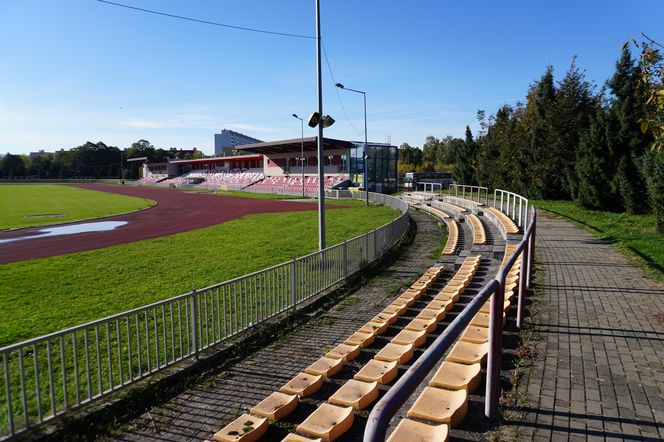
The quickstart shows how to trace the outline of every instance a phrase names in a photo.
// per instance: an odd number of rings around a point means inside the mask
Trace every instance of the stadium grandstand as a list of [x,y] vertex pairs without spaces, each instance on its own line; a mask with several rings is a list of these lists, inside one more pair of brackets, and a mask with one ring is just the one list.
[[[198,186],[209,189],[238,190],[261,193],[295,194],[316,195],[318,187],[317,137],[311,137],[240,145],[235,149],[241,155],[185,160],[172,160],[167,163],[148,163],[144,165],[140,184],[160,184],[176,187],[187,187]],[[387,193],[396,191],[397,150],[395,146],[373,143],[369,144],[369,155],[364,154],[364,144],[328,138],[324,138],[324,186],[328,189],[345,189],[365,186],[364,171],[367,170],[368,188],[373,191]]]

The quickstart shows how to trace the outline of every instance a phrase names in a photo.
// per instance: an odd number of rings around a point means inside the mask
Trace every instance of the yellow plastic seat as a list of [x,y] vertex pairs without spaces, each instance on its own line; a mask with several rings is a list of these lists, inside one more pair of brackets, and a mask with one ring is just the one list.
[[295,394],[304,397],[309,396],[319,390],[323,384],[323,377],[319,375],[311,375],[307,373],[299,373],[286,384],[280,388],[280,391],[284,393]]
[[477,363],[484,364],[489,348],[488,342],[486,343],[480,344],[464,341],[457,341],[446,358],[446,361],[467,364],[475,364]]
[[425,387],[420,395],[407,413],[408,418],[416,418],[441,423],[445,423],[455,427],[466,417],[468,405],[467,402],[467,394],[466,390],[449,390],[429,387]]
[[464,331],[459,340],[480,344],[488,342],[489,336],[489,330],[488,328],[469,325]]
[[343,369],[344,363],[343,358],[336,359],[323,356],[316,361],[304,370],[307,373],[313,375],[321,375],[327,378],[337,373]]
[[424,319],[428,319],[433,318],[437,321],[441,321],[445,318],[446,314],[446,309],[435,309],[427,306],[415,317],[417,318]]
[[343,343],[338,345],[327,353],[325,356],[329,358],[336,359],[341,359],[345,362],[350,361],[354,359],[359,355],[361,350],[359,345],[355,345]]
[[445,300],[450,299],[454,302],[457,302],[459,300],[461,292],[460,290],[452,289],[447,290],[443,289],[434,297],[434,300]]
[[415,303],[415,300],[411,298],[405,297],[399,297],[392,301],[389,305],[393,305],[401,308],[405,306],[407,308],[411,306]]
[[452,293],[456,292],[459,295],[463,294],[465,290],[465,288],[464,284],[462,284],[455,282],[449,282],[443,290],[448,293]]
[[416,318],[409,323],[404,328],[408,330],[418,331],[425,330],[427,334],[433,332],[437,327],[437,322],[435,318],[428,319]]
[[253,442],[257,440],[265,434],[268,428],[269,423],[267,418],[257,417],[250,414],[243,414],[213,435],[213,438],[219,442]]
[[367,407],[378,397],[379,391],[377,382],[368,382],[352,379],[342,385],[328,400],[330,403],[343,406],[350,406],[357,410],[361,410]]
[[404,314],[408,308],[409,307],[402,306],[404,307],[400,307],[392,305],[388,305],[381,311],[384,313],[391,314],[395,314],[398,316],[400,316]]
[[394,314],[390,314],[381,312],[374,316],[369,322],[386,323],[387,325],[391,325],[392,324],[398,319],[398,315]]
[[448,439],[448,424],[431,425],[409,419],[403,418],[399,423],[386,442],[446,442]]
[[391,339],[391,342],[404,345],[411,344],[415,347],[419,347],[426,342],[426,335],[427,335],[425,330],[416,331],[410,330],[401,330],[398,334]]
[[452,298],[448,298],[442,299],[435,298],[427,304],[427,308],[434,310],[443,310],[446,312],[450,311],[453,308],[454,302]]
[[344,342],[344,344],[357,346],[361,347],[365,347],[371,345],[375,339],[375,335],[372,333],[368,333],[361,331],[357,331],[348,337]]
[[429,382],[429,386],[434,387],[452,390],[466,389],[470,393],[476,390],[481,381],[481,367],[479,363],[467,365],[448,361],[444,361]]
[[420,298],[424,290],[420,289],[409,288],[402,293],[398,296],[410,297],[416,300]]
[[470,325],[471,325],[488,328],[489,326],[490,314],[488,313],[478,312],[473,318],[470,323]]
[[254,407],[250,408],[250,413],[273,420],[274,419],[281,419],[291,413],[299,405],[299,397],[294,394],[290,395],[279,392],[274,392]]
[[390,362],[395,361],[402,364],[412,359],[413,355],[413,346],[408,344],[404,345],[405,344],[388,343],[376,354],[374,358],[378,360]]
[[449,281],[448,284],[449,285],[453,287],[455,287],[459,285],[463,285],[464,289],[468,287],[470,285],[471,279],[472,278],[466,277],[457,277],[459,278],[454,278]]
[[290,433],[280,442],[322,442],[322,438],[317,438],[313,439],[292,433]]
[[[490,312],[490,299],[480,308],[480,312],[483,313],[489,314]],[[505,299],[504,302],[503,309],[505,310],[509,307],[510,303],[509,299]]]
[[[360,332],[368,334],[379,335],[385,332],[388,326],[388,322],[380,322],[372,320],[357,330]],[[395,318],[396,321],[396,315]]]
[[353,422],[354,416],[352,407],[341,407],[333,405],[327,403],[323,403],[297,427],[296,431],[303,434],[321,438],[325,442],[335,440],[351,428]]
[[388,384],[398,375],[397,362],[395,361],[389,362],[373,359],[368,362],[354,375],[354,379],[369,382],[377,382],[380,384]]

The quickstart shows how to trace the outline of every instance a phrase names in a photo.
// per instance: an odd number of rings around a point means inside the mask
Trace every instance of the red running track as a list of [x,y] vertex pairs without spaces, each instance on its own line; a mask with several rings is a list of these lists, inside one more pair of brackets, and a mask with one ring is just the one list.
[[[155,200],[158,204],[151,208],[127,214],[95,219],[94,221],[125,221],[129,223],[110,231],[82,233],[14,241],[0,244],[0,264],[30,259],[54,256],[96,249],[169,235],[223,223],[249,214],[316,210],[318,205],[299,202],[254,199],[207,194],[152,187],[118,186],[110,186],[99,184],[80,184],[75,187]],[[47,227],[39,227],[0,232],[0,240],[10,238],[37,235],[38,231]],[[83,224],[88,220],[63,225]],[[342,206],[326,205],[326,207],[337,208]]]

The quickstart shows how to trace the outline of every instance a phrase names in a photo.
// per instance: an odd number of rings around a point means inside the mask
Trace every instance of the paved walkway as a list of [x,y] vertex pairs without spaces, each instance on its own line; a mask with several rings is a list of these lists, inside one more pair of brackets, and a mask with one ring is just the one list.
[[629,262],[611,246],[594,239],[589,233],[565,221],[541,216],[538,222],[536,259],[543,269],[538,272],[533,303],[541,312],[531,320],[539,333],[534,363],[519,385],[527,400],[524,418],[510,423],[518,426],[519,440],[664,440],[664,287],[645,278],[642,270]]
[[[321,356],[327,349],[331,349],[371,318],[394,298],[399,288],[409,284],[434,263],[431,252],[440,244],[441,230],[433,218],[412,211],[418,230],[415,239],[407,248],[401,258],[327,313],[288,335],[283,339],[257,351],[225,371],[209,377],[200,387],[184,392],[166,403],[155,407],[126,426],[115,436],[107,437],[114,440],[195,441],[211,439],[212,435],[227,423],[274,391]],[[332,393],[345,379],[334,377],[315,395],[304,399],[296,411],[285,420],[284,426],[300,421],[316,407],[321,398]],[[366,416],[356,416],[351,434],[360,440]],[[281,440],[287,433],[287,427],[280,433],[272,431],[268,440]],[[347,365],[361,364],[357,359]]]

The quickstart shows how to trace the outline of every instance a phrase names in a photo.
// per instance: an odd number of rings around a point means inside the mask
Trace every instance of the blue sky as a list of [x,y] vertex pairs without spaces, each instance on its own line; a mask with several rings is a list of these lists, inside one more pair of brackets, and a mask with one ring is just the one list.
[[[91,0],[0,0],[0,152],[25,153],[39,149],[72,148],[89,140],[124,147],[143,137],[158,147],[196,147],[213,154],[213,134],[227,127],[267,141],[300,137],[300,125],[290,114],[307,115],[316,109],[315,41],[238,31],[127,10]],[[660,0],[502,1],[380,1],[322,0],[322,37],[335,81],[367,92],[369,140],[421,146],[427,136],[463,136],[466,123],[477,129],[475,116],[478,108],[493,113],[501,104],[523,99],[531,82],[540,77],[549,63],[554,66],[557,79],[561,78],[575,54],[587,77],[600,85],[611,75],[622,43],[643,33],[664,42],[664,2]],[[196,1],[116,0],[128,5],[229,24],[311,36],[315,35],[314,0],[200,0]],[[363,139],[362,95],[335,89],[329,70],[324,63],[324,111],[338,122],[326,131],[326,136],[343,139]],[[316,133],[305,126],[305,137]]]

